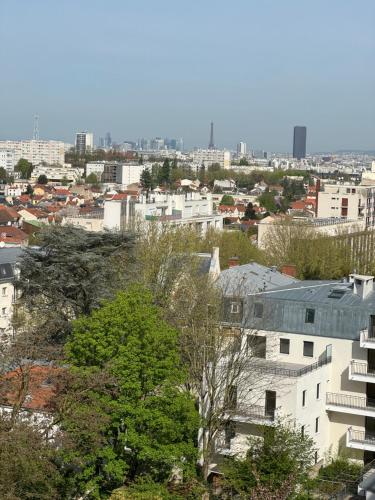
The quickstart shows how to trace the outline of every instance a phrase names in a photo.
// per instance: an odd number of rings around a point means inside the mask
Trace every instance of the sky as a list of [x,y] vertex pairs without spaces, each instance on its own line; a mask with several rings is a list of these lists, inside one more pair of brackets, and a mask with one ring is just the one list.
[[218,147],[234,148],[237,142],[245,141],[251,149],[289,152],[292,148],[293,125],[307,125],[308,152],[348,149],[375,150],[375,0],[367,0],[190,0],[0,0],[0,139],[26,139],[32,136],[34,114],[39,114],[40,138],[74,142],[75,131],[92,130],[96,139],[109,131],[116,142],[144,137],[183,137],[187,147],[207,147],[211,119],[215,125],[215,142]]

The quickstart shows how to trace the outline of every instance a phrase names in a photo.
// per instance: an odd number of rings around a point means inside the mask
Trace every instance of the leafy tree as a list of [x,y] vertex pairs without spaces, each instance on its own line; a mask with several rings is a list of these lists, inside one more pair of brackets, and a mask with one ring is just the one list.
[[38,499],[42,500],[59,499],[58,488],[60,480],[58,471],[53,462],[53,450],[36,429],[24,422],[16,425],[10,430],[7,421],[1,418],[0,423],[0,439],[1,443],[0,450],[0,496],[5,500]]
[[286,500],[297,490],[299,485],[308,479],[308,473],[314,459],[314,443],[311,437],[301,435],[301,431],[288,422],[280,422],[275,426],[262,426],[261,431],[262,439],[254,437],[249,440],[250,447],[244,459],[235,458],[227,460],[223,468],[226,485],[240,495],[240,498],[276,498],[280,500]]
[[275,200],[275,194],[276,193],[267,191],[258,197],[258,201],[260,205],[260,206],[264,207],[268,212],[276,212],[277,208]]
[[143,159],[143,155],[140,155],[138,159],[138,164],[142,165],[144,163]]
[[14,169],[16,172],[20,172],[23,179],[29,179],[33,170],[33,166],[28,160],[24,159],[21,158],[18,162]]
[[37,182],[38,184],[45,185],[48,183],[48,179],[46,175],[44,174],[40,174],[37,180]]
[[246,208],[244,219],[248,220],[252,220],[257,219],[257,216],[254,208],[252,203],[250,202],[249,202]]
[[33,189],[31,185],[29,184],[28,183],[26,190],[26,194],[31,195],[33,194]]
[[3,167],[0,167],[0,181],[4,183],[7,181],[8,175],[6,171]]
[[86,184],[98,184],[98,178],[96,174],[95,173],[91,173],[86,177],[85,182],[86,180]]
[[171,169],[170,162],[168,158],[167,157],[164,161],[162,166],[159,172],[159,179],[158,179],[160,184],[168,185],[170,181]]
[[148,191],[153,189],[154,187],[154,185],[152,175],[149,169],[147,169],[147,168],[143,170],[141,174],[140,181],[141,184],[143,189]]
[[226,194],[222,197],[220,204],[221,205],[225,205],[234,206],[235,203],[234,200],[233,196]]
[[249,164],[247,159],[243,157],[243,158],[240,159],[239,164],[241,166],[248,166]]
[[178,161],[176,157],[174,157],[172,163],[172,167],[171,165],[172,170],[176,170],[178,167]]
[[108,418],[101,431],[104,442],[99,448],[85,447],[86,431],[71,423],[71,412],[66,416],[61,428],[74,429],[70,439],[79,444],[76,453],[80,453],[80,469],[76,477],[85,490],[93,488],[99,494],[111,491],[127,482],[146,476],[157,482],[164,482],[169,478],[173,468],[177,467],[192,476],[197,453],[194,443],[197,431],[198,417],[191,396],[180,389],[185,377],[179,359],[177,332],[163,321],[161,311],[153,305],[151,294],[140,288],[133,288],[126,292],[119,293],[114,301],[105,303],[100,309],[93,311],[89,317],[82,316],[74,322],[73,334],[67,345],[68,362],[80,373],[104,371],[115,381],[110,386],[112,394],[105,394],[92,388],[89,393],[91,409],[100,408]]
[[88,314],[101,303],[102,299],[111,297],[116,290],[124,286],[123,278],[129,275],[129,266],[133,241],[132,235],[123,233],[95,233],[71,226],[48,226],[38,233],[38,248],[32,247],[25,249],[20,264],[20,278],[17,285],[21,294],[18,309],[23,310],[35,317],[38,327],[49,332],[55,340],[64,338],[70,332],[70,321],[81,314]]
[[66,176],[64,176],[61,181],[61,184],[64,186],[68,186],[69,182],[69,181]]

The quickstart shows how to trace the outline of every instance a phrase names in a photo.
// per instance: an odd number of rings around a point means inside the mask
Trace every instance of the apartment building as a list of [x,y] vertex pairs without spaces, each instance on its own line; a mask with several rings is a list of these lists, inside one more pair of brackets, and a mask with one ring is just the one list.
[[279,417],[292,418],[301,431],[313,437],[317,450],[315,456],[316,463],[324,462],[327,456],[344,452],[350,457],[367,463],[375,459],[375,288],[373,276],[351,275],[346,282],[330,281],[296,281],[276,286],[278,277],[272,282],[265,276],[272,276],[272,269],[262,277],[254,280],[250,269],[243,274],[242,268],[247,266],[239,266],[222,273],[219,282],[222,287],[233,281],[225,298],[226,304],[225,323],[244,332],[251,367],[257,377],[267,380],[267,386],[250,392],[245,401],[236,400],[231,425],[218,436],[216,450],[218,464],[224,455],[242,454],[246,453],[248,437],[259,435],[259,424],[272,425]]
[[87,152],[91,152],[94,148],[94,144],[93,133],[87,132],[88,131],[84,132],[80,132],[76,133],[76,137],[75,144],[76,151],[79,155],[83,155]]
[[193,163],[199,165],[203,165],[206,167],[210,166],[214,164],[219,164],[223,168],[231,168],[231,156],[230,152],[225,150],[211,149],[198,149],[192,153],[193,159]]
[[0,343],[8,342],[13,337],[13,329],[11,324],[11,320],[14,302],[16,297],[14,282],[16,278],[17,270],[16,266],[22,252],[21,248],[17,247],[9,248],[0,248]]
[[76,182],[82,177],[83,173],[83,168],[73,168],[68,164],[57,166],[52,166],[44,164],[38,164],[33,170],[31,177],[31,181],[36,181],[40,175],[45,175],[50,182],[55,182],[60,183],[61,181]]
[[44,162],[50,164],[58,164],[62,165],[64,161],[65,146],[64,142],[60,141],[30,140],[23,140],[19,141],[0,141],[0,150],[6,150],[13,153],[13,161],[12,170],[21,158],[28,160],[34,165]]
[[363,220],[367,228],[371,228],[375,227],[375,185],[370,186],[358,185],[352,185],[324,184],[324,191],[318,192],[317,218],[327,218],[331,217],[340,218],[346,218],[350,220]]
[[14,151],[11,149],[0,149],[0,168],[4,168],[8,173],[12,173],[14,168],[15,163],[14,156],[15,158]]

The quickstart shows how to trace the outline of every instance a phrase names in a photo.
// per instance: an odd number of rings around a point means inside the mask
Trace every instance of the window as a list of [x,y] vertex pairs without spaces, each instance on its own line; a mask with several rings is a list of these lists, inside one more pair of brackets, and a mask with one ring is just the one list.
[[307,308],[305,314],[305,323],[308,323],[313,324],[315,319],[315,309],[313,309]]
[[342,198],[341,202],[341,206],[344,207],[348,207],[348,198]]
[[240,304],[237,302],[231,302],[231,306],[230,310],[231,314],[238,314],[240,311]]
[[290,340],[288,339],[281,338],[280,341],[280,353],[285,354],[289,354],[290,350]]
[[348,208],[346,207],[342,207],[341,210],[341,216],[343,217],[347,217],[348,213]]
[[258,318],[262,318],[263,316],[263,304],[261,303],[255,303],[254,306],[254,317]]
[[3,307],[2,310],[2,315],[5,316],[7,312],[7,308],[5,307]]
[[303,355],[309,357],[313,357],[313,352],[314,344],[313,342],[305,341],[304,340],[303,347]]
[[3,287],[2,290],[2,296],[6,296],[7,294],[7,287]]
[[247,338],[247,348],[251,350],[254,357],[256,357],[265,359],[266,357],[266,337],[264,336],[248,335]]
[[303,389],[302,396],[302,406],[305,407],[306,403],[306,392],[308,391],[304,390]]
[[231,444],[231,440],[235,437],[235,424],[232,422],[230,421],[225,424],[224,434],[225,432],[225,442],[226,448],[230,449]]
[[316,388],[316,399],[319,399],[320,397],[320,383],[317,383]]
[[319,431],[319,418],[318,416],[315,420],[315,433],[318,433]]
[[301,433],[302,439],[304,437],[305,433],[305,426],[303,426],[305,425],[301,426]]
[[318,453],[319,452],[315,451],[314,456],[314,461],[316,465],[318,462]]

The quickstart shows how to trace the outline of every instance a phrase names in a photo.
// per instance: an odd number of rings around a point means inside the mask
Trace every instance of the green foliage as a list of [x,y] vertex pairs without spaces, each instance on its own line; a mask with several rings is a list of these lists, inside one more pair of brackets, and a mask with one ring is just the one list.
[[140,181],[141,184],[143,189],[148,191],[154,189],[155,185],[154,184],[152,175],[149,169],[144,169],[141,174]]
[[16,165],[14,170],[21,173],[21,177],[24,179],[29,179],[33,170],[33,166],[28,160],[24,159],[21,158]]
[[170,182],[171,169],[170,162],[168,158],[166,158],[163,163],[162,167],[159,171],[158,182],[159,184],[168,185]]
[[239,165],[242,166],[248,166],[249,164],[247,159],[245,158],[241,158],[239,162]]
[[2,183],[6,183],[7,181],[8,175],[6,171],[3,167],[0,167],[0,180]]
[[312,439],[307,436],[302,436],[300,430],[287,423],[279,422],[275,427],[265,426],[261,428],[262,438],[252,437],[249,441],[250,446],[245,459],[232,458],[226,461],[223,469],[226,485],[239,494],[243,498],[251,497],[252,491],[260,486],[266,487],[267,491],[274,492],[276,498],[281,498],[278,493],[287,484],[292,491],[307,479],[308,472],[313,463],[314,452]]
[[[81,469],[77,478],[80,484],[95,485],[96,491],[108,492],[122,485],[125,478],[129,481],[145,476],[150,477],[153,481],[162,482],[168,479],[174,466],[179,467],[188,475],[192,475],[197,454],[195,442],[198,425],[198,416],[191,396],[180,389],[185,376],[180,364],[177,332],[163,321],[160,310],[153,305],[151,295],[140,288],[132,288],[127,292],[119,293],[114,301],[105,303],[100,309],[93,311],[89,317],[82,316],[74,322],[74,331],[66,347],[68,361],[80,372],[104,370],[114,380],[111,397],[93,389],[91,393],[94,403],[89,406],[105,409],[110,422],[101,430],[106,442],[97,452],[96,456],[82,447],[83,452]],[[75,428],[72,441],[85,444],[85,434],[81,434],[79,426]],[[65,426],[72,429],[69,414]]]
[[98,178],[96,174],[94,173],[92,173],[88,175],[85,180],[86,184],[93,184],[95,185],[99,183]]
[[29,184],[28,183],[26,190],[26,194],[31,195],[33,194],[33,189],[31,185]]
[[38,176],[37,182],[38,184],[45,185],[48,183],[48,179],[46,175],[42,174]]
[[250,202],[249,202],[246,208],[245,214],[244,215],[244,219],[247,220],[253,220],[257,219],[257,215],[254,208],[253,204]]
[[258,197],[258,202],[260,206],[265,208],[268,212],[276,212],[277,210],[276,202],[275,201],[275,197],[276,193],[267,191]]
[[362,471],[362,466],[359,464],[342,457],[338,457],[327,465],[319,469],[319,479],[322,479],[332,481],[353,481],[357,480],[360,476]]
[[233,196],[226,194],[222,197],[220,204],[221,205],[235,206],[233,205],[235,204]]

